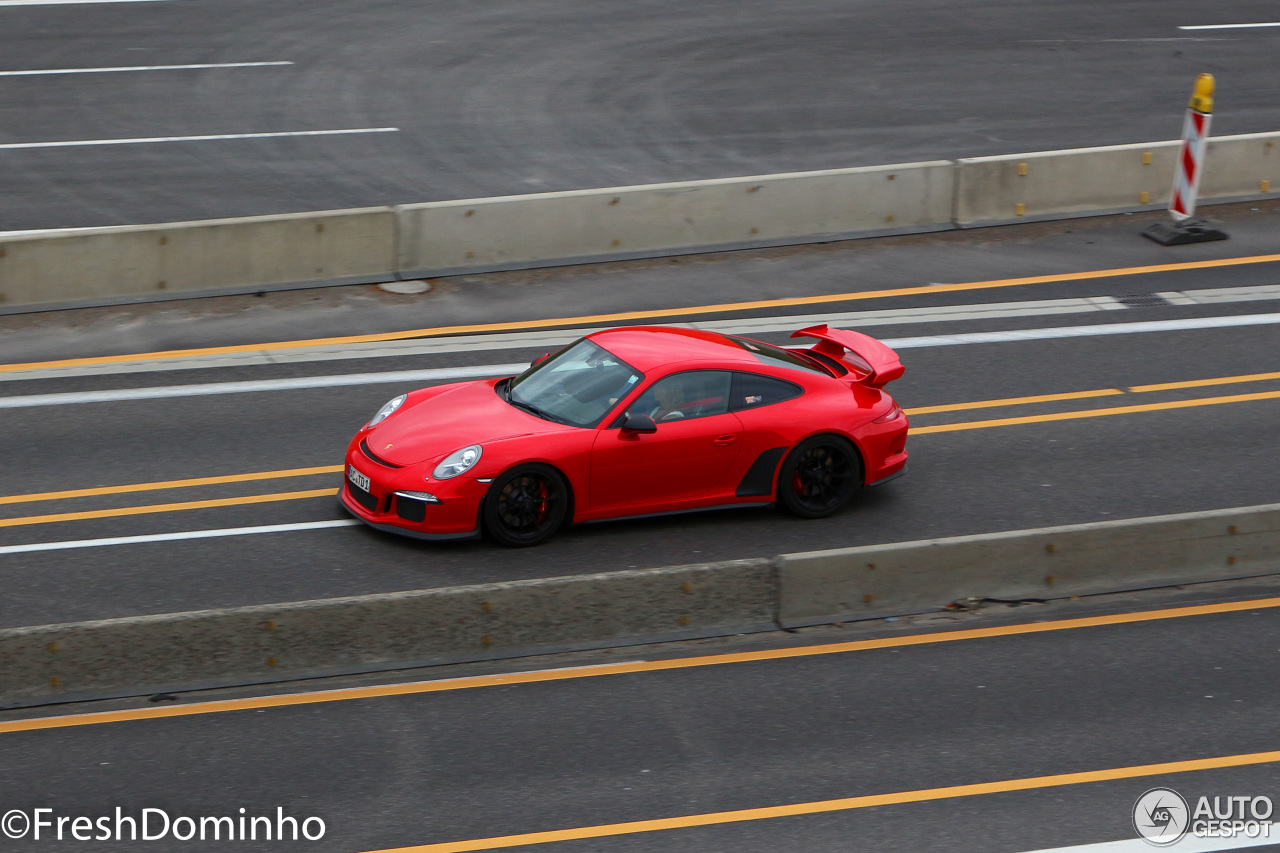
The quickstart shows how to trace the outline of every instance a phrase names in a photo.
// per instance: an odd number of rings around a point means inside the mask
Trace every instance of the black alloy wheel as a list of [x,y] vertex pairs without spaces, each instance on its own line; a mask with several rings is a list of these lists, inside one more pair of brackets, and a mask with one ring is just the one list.
[[808,439],[793,449],[784,462],[780,471],[777,492],[779,501],[786,510],[795,515],[806,518],[818,518],[832,515],[845,504],[861,484],[861,465],[857,452],[848,440],[835,435],[822,435]]
[[513,469],[495,480],[486,495],[483,511],[484,530],[497,543],[510,547],[525,547],[539,544],[555,533],[565,520],[569,503],[568,489],[562,476],[548,465],[530,464]]

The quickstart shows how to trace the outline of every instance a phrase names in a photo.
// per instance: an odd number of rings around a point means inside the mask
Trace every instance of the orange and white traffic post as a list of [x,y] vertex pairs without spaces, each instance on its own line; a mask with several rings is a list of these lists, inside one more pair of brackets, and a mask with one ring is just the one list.
[[1171,245],[1227,239],[1227,235],[1205,220],[1194,216],[1205,160],[1209,130],[1213,111],[1214,77],[1206,72],[1198,77],[1187,109],[1168,210],[1175,223],[1158,223],[1143,231],[1144,235],[1164,245]]

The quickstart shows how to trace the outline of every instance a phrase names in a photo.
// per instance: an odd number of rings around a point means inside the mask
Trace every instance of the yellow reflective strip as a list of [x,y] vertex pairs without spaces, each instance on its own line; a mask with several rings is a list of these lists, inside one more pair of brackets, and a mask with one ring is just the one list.
[[1280,391],[1230,396],[1098,409],[959,423],[910,428],[910,433],[916,435],[989,428],[1014,425],[1048,422],[1177,409],[1280,398]]
[[0,722],[0,733],[39,730],[262,709],[464,690],[493,686],[525,684],[776,660],[1067,630],[1173,619],[1280,607],[1280,597],[1269,598],[1009,625],[746,652],[502,674],[278,695],[198,703]]
[[1258,374],[1185,381],[1129,387],[1128,391],[1134,393],[1140,393],[1230,384],[1275,380],[1280,379],[1280,372]]
[[429,844],[374,851],[369,853],[465,853],[540,844],[734,823],[975,796],[1075,785],[1280,762],[1280,751],[1262,752],[997,781],[785,805],[575,828],[471,840]]
[[253,504],[311,498],[337,495],[337,489],[323,489],[237,497],[209,500],[75,512],[6,519],[0,519],[0,528],[8,527],[147,514]]
[[903,409],[907,415],[919,415],[953,411],[1021,405],[1037,403],[1120,395],[1125,393],[1118,389],[1102,389],[1098,390],[991,400]]
[[285,478],[337,473],[344,471],[344,465],[335,465],[208,477],[113,486],[8,496],[0,496],[0,505],[140,492]]

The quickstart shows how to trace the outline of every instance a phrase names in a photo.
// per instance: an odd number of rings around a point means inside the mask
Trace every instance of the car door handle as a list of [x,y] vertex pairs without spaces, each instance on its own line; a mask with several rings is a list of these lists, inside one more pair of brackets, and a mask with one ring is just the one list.
[[737,439],[737,435],[724,435],[717,438],[712,441],[713,445],[720,446],[725,446],[733,444]]

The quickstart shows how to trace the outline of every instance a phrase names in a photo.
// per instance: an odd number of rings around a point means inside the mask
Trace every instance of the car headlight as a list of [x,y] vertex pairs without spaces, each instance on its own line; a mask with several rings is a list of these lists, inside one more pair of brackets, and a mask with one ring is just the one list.
[[446,480],[457,476],[469,470],[480,460],[482,453],[481,445],[473,445],[454,452],[444,459],[434,470],[432,474],[433,478],[440,480]]
[[366,426],[366,428],[372,428],[384,420],[397,410],[406,401],[407,395],[402,394],[389,401],[380,408]]

